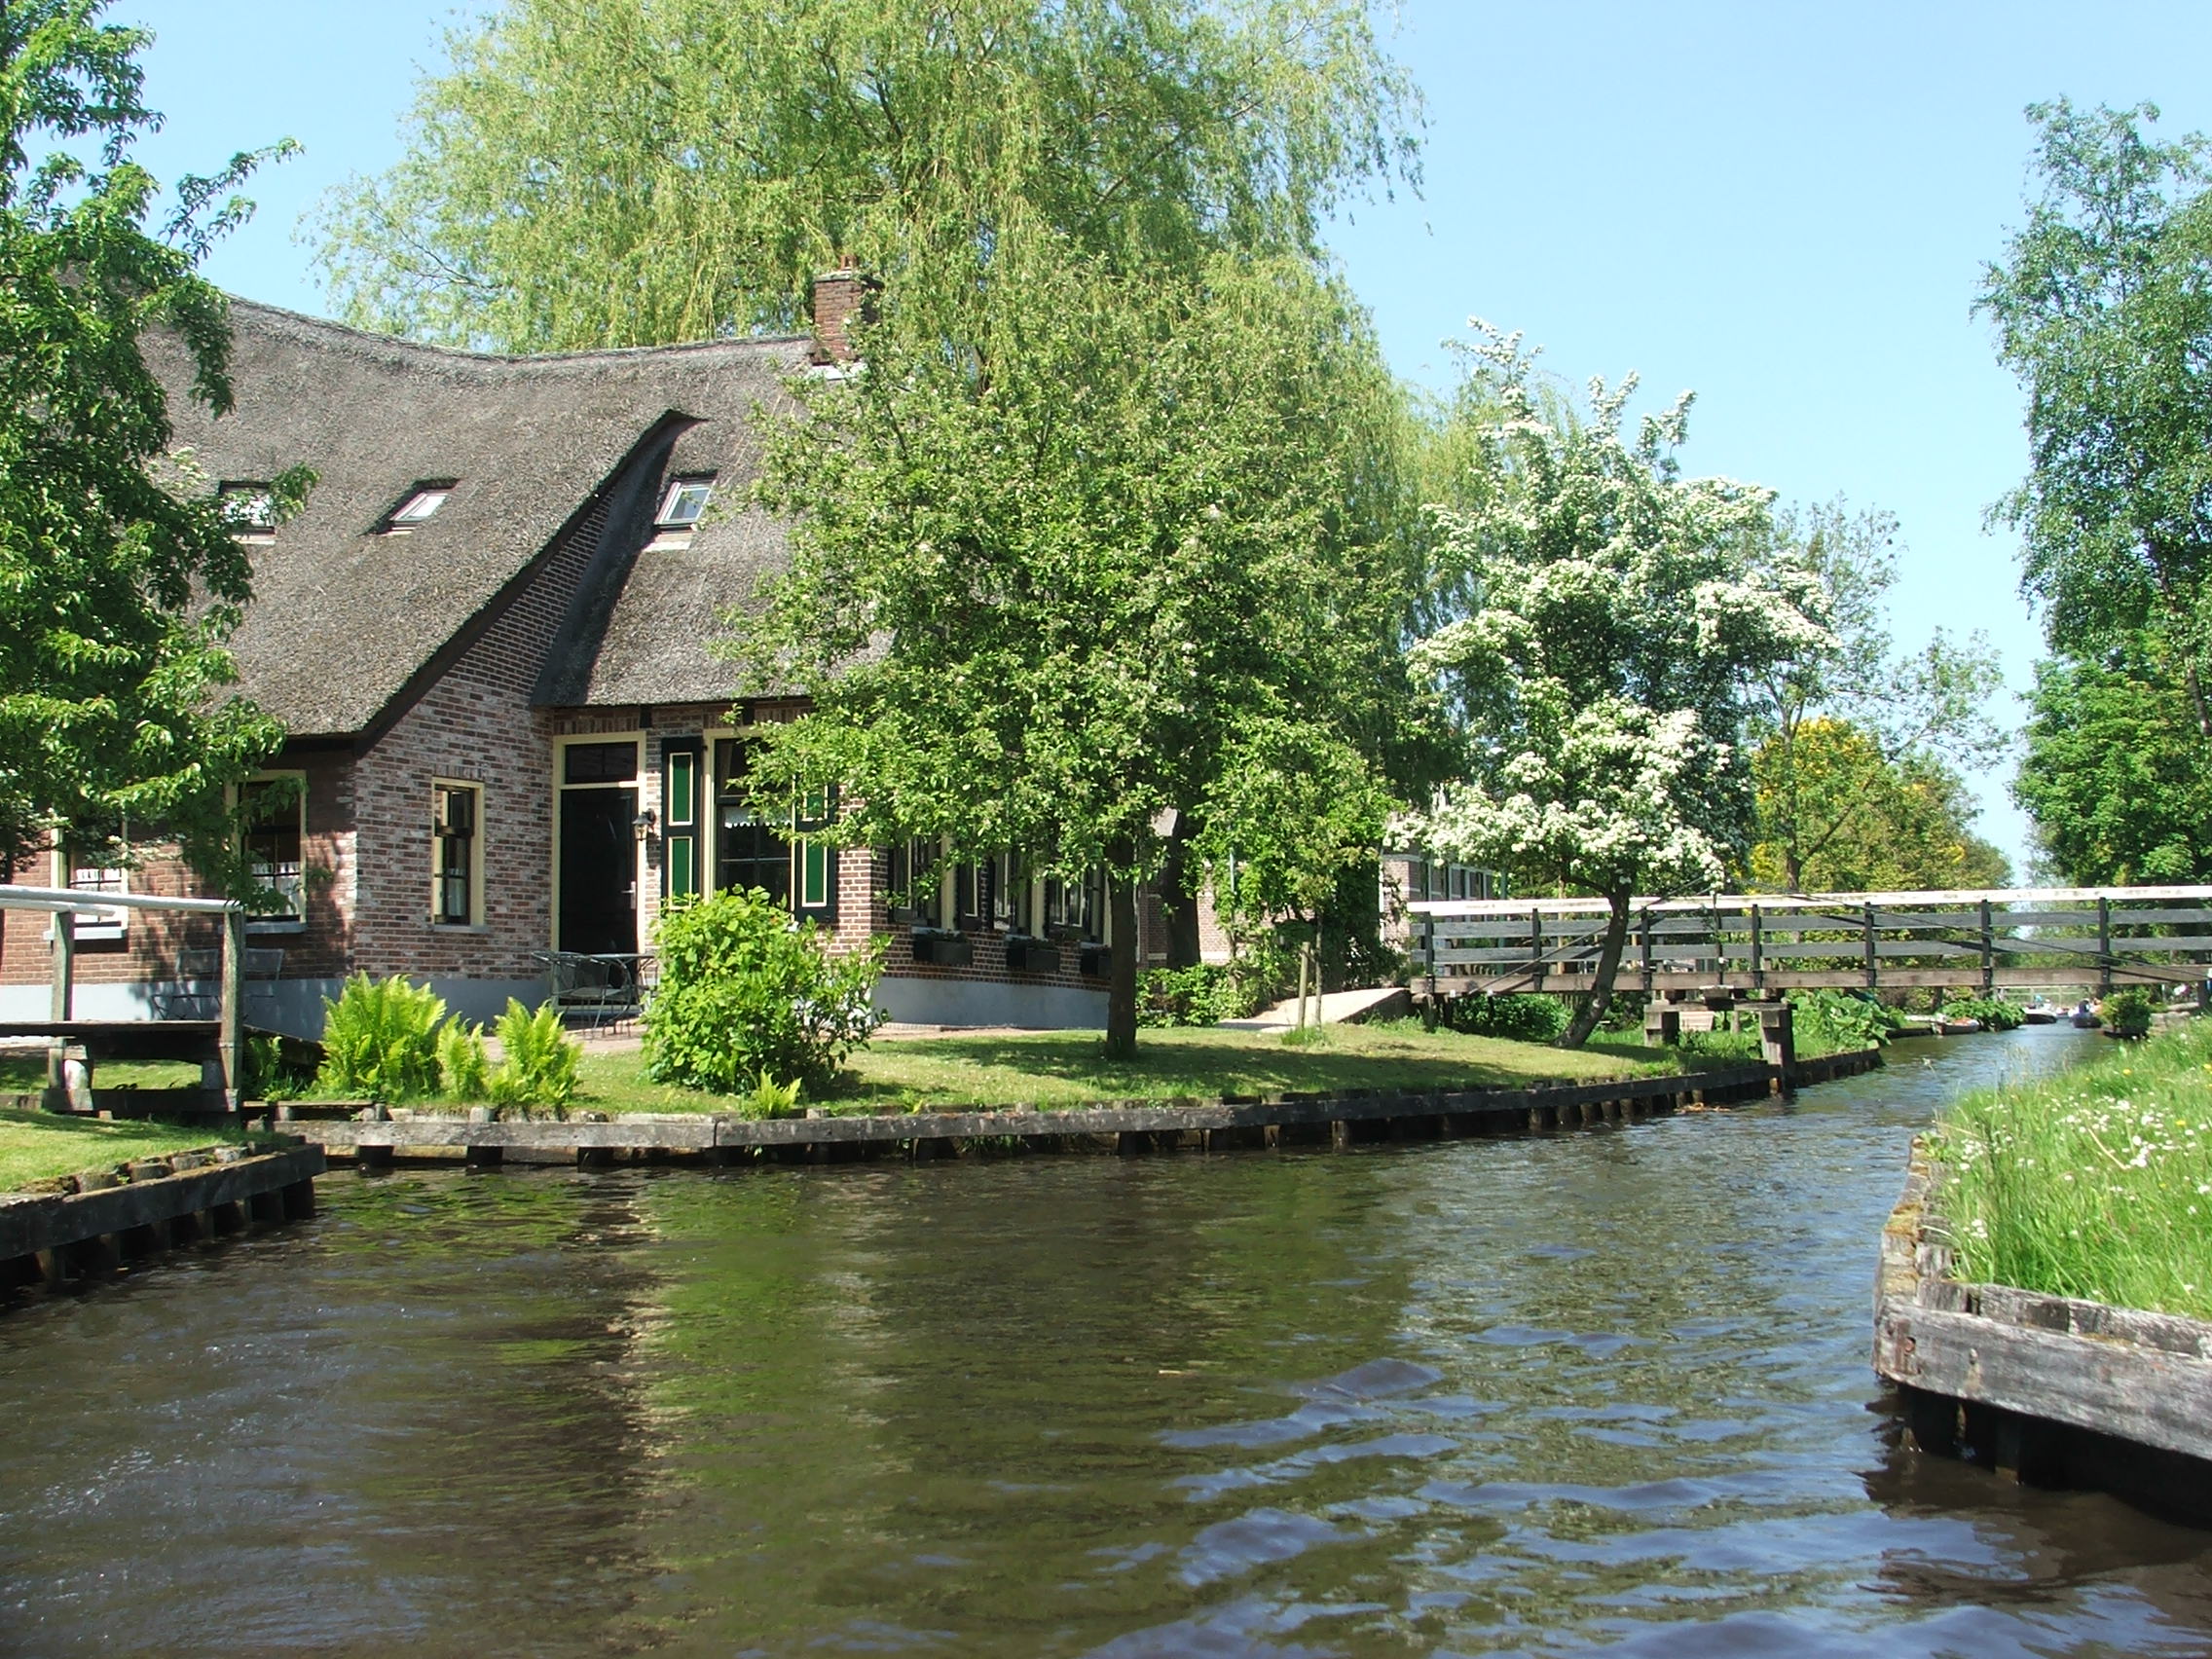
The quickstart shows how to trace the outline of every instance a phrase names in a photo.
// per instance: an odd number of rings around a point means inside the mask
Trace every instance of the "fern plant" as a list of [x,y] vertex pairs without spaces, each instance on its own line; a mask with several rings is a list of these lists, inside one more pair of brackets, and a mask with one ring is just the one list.
[[736,1096],[733,1102],[735,1116],[750,1120],[767,1120],[789,1115],[796,1110],[801,1091],[801,1082],[778,1083],[769,1072],[762,1071],[754,1089],[749,1093]]
[[557,1009],[547,1004],[534,1014],[512,997],[496,1027],[504,1057],[489,1074],[487,1088],[490,1099],[500,1105],[563,1107],[574,1097],[581,1045],[568,1036]]
[[380,981],[360,973],[348,980],[337,1000],[325,998],[324,1061],[316,1082],[319,1088],[339,1095],[394,1101],[437,1093],[440,1084],[439,1030],[446,1018],[446,1004],[434,993],[396,976]]
[[482,1028],[452,1016],[437,1031],[437,1055],[446,1097],[459,1102],[479,1102],[490,1098],[489,1082],[491,1069]]

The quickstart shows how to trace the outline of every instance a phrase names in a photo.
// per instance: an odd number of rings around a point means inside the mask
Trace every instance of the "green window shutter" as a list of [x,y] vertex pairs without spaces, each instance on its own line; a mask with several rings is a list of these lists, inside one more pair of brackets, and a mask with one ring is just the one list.
[[664,750],[663,830],[665,897],[675,900],[696,897],[701,893],[699,843],[699,750],[671,747]]

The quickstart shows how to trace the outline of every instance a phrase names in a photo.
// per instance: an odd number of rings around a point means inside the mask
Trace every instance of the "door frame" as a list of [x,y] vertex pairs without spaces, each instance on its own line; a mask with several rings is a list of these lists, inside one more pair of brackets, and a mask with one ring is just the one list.
[[[548,888],[549,897],[547,948],[558,950],[561,935],[562,796],[566,791],[628,787],[637,793],[641,811],[647,803],[645,764],[645,732],[636,727],[626,731],[562,734],[552,739]],[[565,782],[567,749],[576,745],[609,745],[630,743],[636,752],[638,766],[628,784],[600,784],[569,785]],[[632,891],[641,946],[645,936],[642,866]]]

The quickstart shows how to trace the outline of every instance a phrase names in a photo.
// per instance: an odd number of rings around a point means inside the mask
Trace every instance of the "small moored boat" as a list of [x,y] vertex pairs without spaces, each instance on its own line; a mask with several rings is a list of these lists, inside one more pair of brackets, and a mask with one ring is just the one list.
[[2060,1010],[2039,996],[2023,1006],[2021,1012],[2023,1023],[2035,1025],[2055,1024],[2060,1014]]
[[2070,1022],[2077,1028],[2083,1029],[2096,1029],[2102,1027],[2103,1021],[2090,1003],[2084,999],[2073,1010]]

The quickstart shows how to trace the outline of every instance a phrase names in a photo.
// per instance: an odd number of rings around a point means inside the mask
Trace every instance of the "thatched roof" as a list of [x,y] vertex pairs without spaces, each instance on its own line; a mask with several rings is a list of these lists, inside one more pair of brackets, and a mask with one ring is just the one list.
[[[218,421],[176,391],[170,401],[177,444],[191,446],[209,480],[266,480],[301,463],[320,478],[303,512],[253,552],[255,598],[233,644],[249,696],[300,737],[363,731],[611,486],[634,455],[648,474],[627,491],[612,491],[602,557],[568,637],[540,679],[535,701],[559,704],[709,701],[732,695],[727,668],[709,655],[717,609],[749,599],[759,575],[783,564],[782,529],[757,512],[717,512],[684,550],[644,553],[662,475],[716,472],[719,504],[731,503],[758,469],[755,406],[781,401],[781,378],[807,360],[807,340],[746,341],[526,357],[474,354],[414,345],[243,301],[233,301],[235,413]],[[401,535],[383,532],[386,518],[419,482],[456,482],[437,514]],[[182,387],[181,352],[155,350],[170,387]]]

